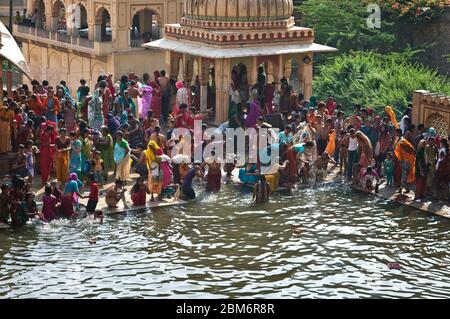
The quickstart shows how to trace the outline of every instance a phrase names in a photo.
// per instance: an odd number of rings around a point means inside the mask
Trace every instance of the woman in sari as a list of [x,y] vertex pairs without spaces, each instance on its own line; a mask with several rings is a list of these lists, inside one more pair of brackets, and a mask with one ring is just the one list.
[[66,130],[67,129],[63,128],[59,130],[59,135],[56,141],[55,146],[56,150],[55,163],[56,177],[58,181],[62,184],[68,179],[69,171],[69,152],[71,148],[70,139],[66,135]]
[[427,179],[427,175],[429,172],[429,162],[426,155],[425,148],[427,143],[426,140],[421,140],[418,145],[416,154],[415,171],[416,184],[415,191],[415,200],[423,198],[425,192]]
[[82,162],[81,151],[82,145],[81,140],[77,139],[77,135],[75,131],[70,133],[71,145],[71,154],[69,164],[69,171],[70,173],[74,173],[78,175],[82,175]]
[[97,140],[97,144],[96,148],[101,152],[100,156],[103,161],[105,169],[106,178],[109,171],[114,170],[115,165],[114,162],[114,144],[113,139],[106,126],[101,127],[101,137]]
[[43,116],[44,114],[44,108],[41,100],[38,94],[33,94],[30,99],[28,103],[31,110],[33,110],[36,115]]
[[441,149],[439,151],[438,155],[438,159],[436,167],[436,177],[437,197],[440,199],[449,200],[448,196],[449,196],[450,171],[450,154],[449,143],[447,139],[441,139],[440,142]]
[[286,154],[285,156],[288,162],[287,166],[287,170],[288,174],[287,182],[291,184],[295,184],[298,180],[298,174],[299,170],[298,165],[296,147],[292,146],[287,149]]
[[242,184],[246,184],[253,185],[259,180],[259,172],[256,164],[246,163],[243,168],[240,168],[239,173],[239,179]]
[[261,115],[262,117],[262,113],[257,96],[257,92],[258,91],[254,90],[252,92],[252,96],[253,100],[250,105],[249,111],[246,118],[244,123],[244,127],[247,128],[255,127],[257,120]]
[[75,213],[73,209],[73,204],[75,203],[77,212],[80,208],[79,199],[81,197],[79,189],[84,185],[79,179],[77,173],[71,173],[69,178],[65,186],[64,190],[64,194],[61,199],[61,211],[64,213],[65,217],[69,218],[73,217]]
[[152,94],[151,109],[153,113],[153,115],[156,119],[160,119],[162,110],[161,109],[161,88],[159,82],[158,84],[158,80],[161,76],[158,70],[154,72],[154,80],[149,82],[149,86],[153,88]]
[[387,113],[392,123],[395,127],[395,128],[399,128],[399,124],[396,119],[395,114],[391,106],[386,106],[385,109],[385,113]]
[[359,163],[361,170],[362,170],[368,167],[371,163],[373,159],[373,150],[372,145],[369,139],[365,134],[360,131],[358,131],[355,135],[358,141],[359,155]]
[[182,81],[177,81],[176,84],[177,91],[176,96],[176,102],[172,113],[175,118],[179,114],[179,109],[182,104],[189,105],[189,98],[187,89]]
[[264,110],[265,114],[272,114],[274,113],[273,100],[275,93],[275,83],[270,83],[272,84],[266,84],[265,87],[264,91],[265,93],[265,108]]
[[100,131],[102,126],[104,125],[104,117],[102,108],[103,104],[102,95],[102,89],[96,89],[92,97],[92,98],[88,104],[88,121],[89,125],[93,130]]
[[0,138],[0,154],[3,153],[9,152],[12,150],[11,139],[11,128],[13,124],[14,114],[12,103],[7,107],[3,105],[0,109],[0,133],[1,131]]
[[402,173],[401,178],[401,183],[400,194],[403,190],[402,187],[406,188],[406,192],[409,193],[409,184],[415,182],[415,157],[416,153],[414,148],[412,144],[402,137],[397,144],[394,151],[396,157],[400,163]]
[[155,141],[150,141],[148,144],[147,149],[144,153],[149,173],[148,180],[148,186],[150,190],[151,196],[151,201],[154,201],[154,194],[156,194],[159,201],[163,186],[163,177],[164,173],[162,170],[161,163],[162,165],[161,157],[163,154],[162,150],[160,149]]
[[53,155],[52,148],[54,145],[52,144],[53,128],[50,124],[40,136],[40,143],[41,141],[40,150],[40,156],[39,160],[40,164],[40,169],[42,184],[43,186],[47,184],[50,176],[53,163]]
[[57,121],[57,114],[59,113],[60,109],[60,104],[58,99],[54,94],[53,89],[49,88],[47,97],[44,98],[43,102],[43,106],[46,113],[45,114],[47,120],[52,121],[56,123]]
[[89,173],[91,167],[92,155],[93,144],[92,140],[92,136],[89,130],[88,129],[84,129],[81,134],[81,140],[82,148],[81,146],[82,166],[82,173],[83,173],[80,177],[81,179]]
[[141,88],[142,93],[142,97],[138,98],[139,108],[140,113],[139,118],[144,120],[147,116],[149,111],[152,110],[152,98],[153,90],[152,86],[149,85],[145,83],[142,89]]
[[122,131],[118,131],[116,134],[117,136],[117,140],[114,149],[114,158],[116,165],[116,180],[120,180],[126,182],[130,175],[131,164],[130,163],[130,148],[128,142],[124,139],[124,135]]

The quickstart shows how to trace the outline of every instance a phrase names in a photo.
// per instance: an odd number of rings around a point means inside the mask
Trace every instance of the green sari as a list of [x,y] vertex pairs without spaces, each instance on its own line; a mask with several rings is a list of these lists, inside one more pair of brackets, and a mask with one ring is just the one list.
[[114,155],[113,151],[114,149],[114,145],[112,136],[109,134],[106,136],[102,136],[101,138],[101,142],[98,146],[98,148],[101,153],[101,158],[103,161],[105,168],[107,171],[114,170],[115,166],[114,159]]

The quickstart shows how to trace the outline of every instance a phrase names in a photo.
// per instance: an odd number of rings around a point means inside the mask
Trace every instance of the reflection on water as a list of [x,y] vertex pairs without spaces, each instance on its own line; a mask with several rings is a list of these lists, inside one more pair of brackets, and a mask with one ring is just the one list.
[[[110,298],[133,297],[223,298],[256,297],[322,297],[326,298],[375,297],[450,297],[450,225],[448,220],[405,209],[373,197],[354,192],[344,186],[334,185],[296,191],[290,196],[275,195],[271,202],[262,206],[252,205],[251,194],[226,186],[219,195],[201,194],[198,201],[182,207],[163,208],[149,212],[139,212],[107,217],[103,225],[95,224],[88,220],[70,221],[63,220],[48,224],[30,225],[21,230],[0,232],[0,297],[85,297]],[[386,265],[389,261],[401,264],[401,270],[390,270]],[[299,231],[294,234],[291,224],[299,225]]]

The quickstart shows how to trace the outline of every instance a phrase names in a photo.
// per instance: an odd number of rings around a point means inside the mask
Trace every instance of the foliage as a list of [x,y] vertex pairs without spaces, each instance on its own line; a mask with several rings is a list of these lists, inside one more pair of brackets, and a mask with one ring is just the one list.
[[[444,6],[445,1],[441,0],[416,0],[412,1],[400,0],[377,0],[377,2],[383,10],[389,13],[393,18],[406,21],[407,22],[412,22],[417,24],[429,21],[438,16],[442,13]],[[367,3],[373,3],[373,0],[363,0]]]
[[338,48],[340,53],[347,53],[354,50],[377,50],[381,52],[387,52],[395,49],[395,36],[392,22],[383,19],[380,29],[374,28],[369,28],[367,24],[367,19],[369,15],[366,4],[359,0],[305,0],[299,8],[303,16],[303,25],[313,27],[315,31],[316,42]]
[[331,94],[344,106],[344,110],[349,111],[352,105],[359,104],[373,108],[378,111],[391,104],[400,114],[412,99],[413,90],[422,89],[450,95],[450,83],[449,78],[439,75],[437,71],[429,69],[419,64],[414,64],[407,62],[408,56],[414,53],[409,51],[404,54],[397,53],[385,54],[367,51],[348,54],[337,57],[334,61],[319,67],[318,74],[314,80],[314,93],[319,99],[324,99]]

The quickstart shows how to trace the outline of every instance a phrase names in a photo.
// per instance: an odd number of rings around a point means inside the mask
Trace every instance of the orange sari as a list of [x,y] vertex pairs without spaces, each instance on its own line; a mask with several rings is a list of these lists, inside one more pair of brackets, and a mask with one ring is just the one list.
[[404,138],[401,138],[401,139],[397,144],[395,148],[394,152],[396,156],[399,161],[404,161],[408,162],[410,169],[409,173],[408,174],[408,183],[411,183],[415,181],[415,150],[412,144]]

